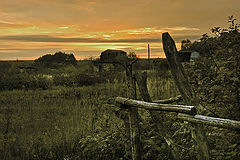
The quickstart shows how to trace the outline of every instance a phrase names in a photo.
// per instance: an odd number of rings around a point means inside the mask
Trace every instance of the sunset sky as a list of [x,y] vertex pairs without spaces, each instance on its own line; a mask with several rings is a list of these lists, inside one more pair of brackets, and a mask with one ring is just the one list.
[[128,52],[133,51],[140,57],[147,57],[147,44],[150,44],[151,50],[151,58],[164,57],[162,49],[161,36],[163,32],[169,32],[177,43],[178,49],[182,39],[198,40],[202,34],[207,33],[211,35],[210,30],[212,27],[219,26],[226,29],[228,26],[227,22],[228,16],[233,15],[238,20],[240,20],[240,0],[0,0],[0,60],[17,60],[35,59],[46,54],[53,54],[58,51],[62,51],[66,53],[73,53],[77,59],[81,59],[99,56],[101,52],[107,49],[120,49]]

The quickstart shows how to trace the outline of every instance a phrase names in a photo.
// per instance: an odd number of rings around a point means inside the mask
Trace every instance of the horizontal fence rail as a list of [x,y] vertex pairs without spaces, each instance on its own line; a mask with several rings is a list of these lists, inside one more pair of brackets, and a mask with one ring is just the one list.
[[[146,74],[141,75],[143,76],[138,76],[138,74],[132,75],[132,64],[136,62],[136,59],[130,63],[126,63],[125,67],[126,71],[128,91],[128,98],[118,97],[109,99],[108,101],[115,106],[119,106],[123,109],[128,109],[129,115],[129,125],[125,125],[129,128],[131,138],[132,158],[134,160],[141,159],[141,150],[140,135],[138,113],[137,108],[140,108],[148,110],[156,127],[156,131],[160,131],[161,135],[164,139],[168,146],[171,151],[172,158],[176,160],[181,159],[178,149],[172,140],[164,126],[157,112],[152,112],[153,110],[157,111],[176,112],[179,120],[187,121],[191,123],[191,129],[192,137],[196,143],[196,148],[198,153],[196,158],[199,160],[210,160],[208,145],[207,144],[206,132],[202,128],[202,124],[232,130],[240,131],[240,121],[205,116],[201,115],[197,115],[197,110],[200,106],[193,88],[189,82],[186,76],[184,69],[182,65],[178,60],[178,54],[176,46],[174,41],[167,32],[162,35],[163,48],[169,64],[170,70],[173,76],[175,83],[178,88],[180,95],[169,99],[162,100],[158,100],[153,102],[148,92],[146,81]],[[136,87],[135,82],[137,82],[141,95],[144,101],[134,100],[136,97]],[[186,105],[174,105],[168,103],[178,102],[183,101]],[[188,106],[189,104],[194,106]]]
[[203,124],[216,127],[239,131],[240,129],[240,121],[233,120],[220,118],[211,117],[200,115],[196,115],[197,111],[195,107],[193,106],[178,105],[164,104],[155,103],[147,102],[120,97],[118,97],[114,98],[115,102],[125,107],[129,107],[141,108],[149,110],[164,111],[171,112],[175,112],[179,113],[178,115],[178,119],[190,122],[199,124]]
[[217,127],[222,128],[233,130],[240,130],[240,121],[238,121],[227,119],[218,118],[205,116],[201,115],[193,115],[181,114],[182,113],[178,114],[178,119],[179,119],[195,123],[208,125]]
[[183,100],[180,94],[179,96],[167,99],[161,100],[152,101],[155,103],[159,103],[166,104],[182,101]]
[[170,112],[185,113],[192,115],[195,115],[197,111],[195,107],[193,106],[177,105],[165,104],[153,103],[147,102],[136,100],[131,99],[127,98],[120,97],[116,97],[115,100],[118,103],[125,106],[132,107],[141,108],[149,110],[166,111]]

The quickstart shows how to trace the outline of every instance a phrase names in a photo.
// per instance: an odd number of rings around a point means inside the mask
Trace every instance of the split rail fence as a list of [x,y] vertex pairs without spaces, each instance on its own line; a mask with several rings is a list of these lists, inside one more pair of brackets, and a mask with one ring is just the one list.
[[[146,73],[140,74],[138,73],[133,76],[132,71],[132,66],[135,61],[126,65],[127,84],[128,90],[128,98],[118,97],[114,98],[114,104],[118,104],[121,108],[126,109],[129,113],[129,119],[125,119],[125,123],[129,125],[130,130],[132,159],[137,160],[141,159],[140,136],[139,125],[140,117],[137,111],[138,108],[142,108],[148,110],[154,123],[154,127],[164,139],[168,145],[171,152],[172,157],[176,160],[180,158],[178,149],[162,124],[161,119],[158,112],[154,111],[159,111],[174,112],[178,113],[177,118],[181,120],[190,122],[192,127],[191,128],[192,136],[197,144],[197,150],[198,152],[197,159],[204,160],[209,160],[209,153],[206,136],[202,125],[207,125],[239,131],[240,129],[240,121],[238,121],[227,119],[217,118],[199,115],[197,110],[200,105],[197,99],[192,87],[189,82],[185,74],[182,64],[178,61],[177,52],[176,46],[174,41],[168,33],[163,33],[162,38],[163,44],[163,48],[167,58],[172,75],[176,84],[181,95],[177,97],[166,100],[161,100],[156,102],[152,102],[147,88],[146,81],[147,77]],[[139,88],[141,96],[144,101],[135,100],[136,98],[136,82]],[[182,99],[186,105],[174,105],[168,103],[170,103],[178,101]]]

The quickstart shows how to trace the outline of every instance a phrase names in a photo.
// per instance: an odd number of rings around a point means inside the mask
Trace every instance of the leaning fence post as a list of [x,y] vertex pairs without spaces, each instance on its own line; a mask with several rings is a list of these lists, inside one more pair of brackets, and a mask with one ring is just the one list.
[[[132,159],[135,160],[140,160],[141,158],[141,151],[140,146],[141,148],[140,139],[139,122],[139,117],[137,108],[129,108],[129,115],[130,129],[131,141]],[[133,77],[132,72],[132,64],[136,61],[133,61],[133,62],[126,65],[126,69],[127,87],[128,91],[127,92],[128,98],[135,99],[136,99],[136,83]]]
[[[163,48],[169,64],[169,66],[175,82],[184,101],[187,105],[193,105],[197,107],[197,109],[199,105],[197,101],[196,96],[191,85],[190,84],[186,76],[182,65],[177,59],[177,51],[174,40],[170,36],[167,32],[162,34],[162,36]],[[193,137],[197,143],[198,153],[198,159],[205,160],[209,160],[209,154],[205,132],[201,129],[201,125],[197,124],[193,124],[193,126],[192,133]]]
[[[151,116],[154,123],[155,128],[161,135],[167,144],[172,155],[173,159],[177,160],[180,158],[179,153],[177,148],[174,144],[174,143],[170,137],[167,133],[166,127],[165,129],[162,123],[162,120],[160,116],[164,116],[162,115],[161,115],[155,111],[149,110],[149,112]],[[146,102],[152,102],[152,100],[149,94],[147,86],[147,74],[148,73],[144,72],[141,74],[139,73],[135,74],[136,79],[137,83],[142,99]]]

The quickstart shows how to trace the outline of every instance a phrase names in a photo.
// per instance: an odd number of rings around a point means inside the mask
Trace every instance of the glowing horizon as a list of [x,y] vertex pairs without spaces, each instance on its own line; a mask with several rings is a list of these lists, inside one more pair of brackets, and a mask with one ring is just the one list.
[[130,1],[126,0],[119,1],[111,0],[84,0],[80,1],[70,0],[44,0],[40,1],[34,0],[0,0],[0,60],[32,60],[40,57],[46,54],[53,54],[59,51],[67,53],[73,53],[77,59],[84,59],[90,57],[98,57],[103,50],[110,49],[117,49],[127,51],[125,52],[134,51],[141,58],[147,57],[147,44],[150,44],[151,50],[151,58],[164,57],[162,49],[161,36],[162,32],[169,32],[177,43],[178,50],[182,39],[198,40],[202,34],[206,33],[211,34],[210,29],[215,26],[226,27],[227,17],[232,14],[239,20],[240,10],[236,7],[240,5],[240,1],[228,0],[223,0],[217,4],[207,0],[197,1],[196,5],[192,5],[192,1],[188,0],[181,1],[173,0],[167,1],[145,0],[134,0]]

